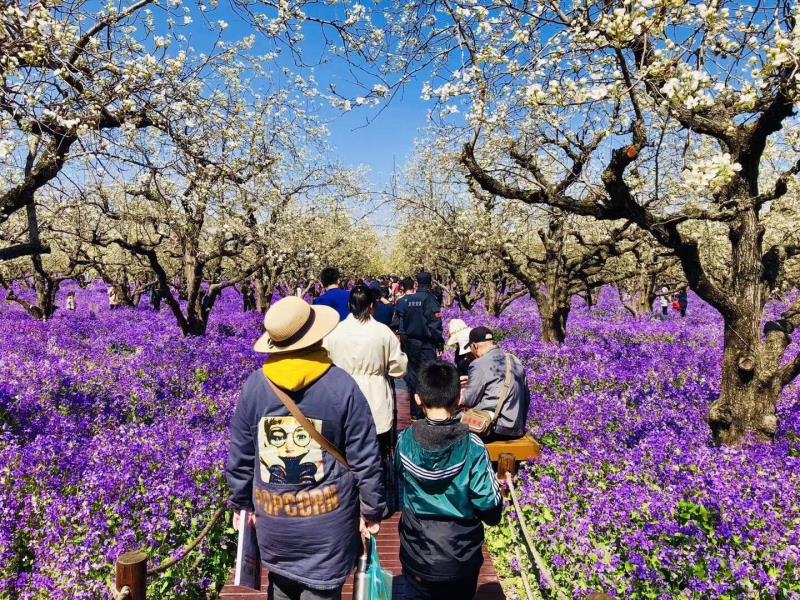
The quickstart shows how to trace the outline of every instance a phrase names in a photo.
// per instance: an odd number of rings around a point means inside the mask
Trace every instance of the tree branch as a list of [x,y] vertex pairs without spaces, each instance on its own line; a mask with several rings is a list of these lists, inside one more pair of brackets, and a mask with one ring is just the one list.
[[51,251],[50,247],[42,244],[21,243],[16,245],[0,249],[0,261],[6,261],[21,257],[42,254],[49,254]]

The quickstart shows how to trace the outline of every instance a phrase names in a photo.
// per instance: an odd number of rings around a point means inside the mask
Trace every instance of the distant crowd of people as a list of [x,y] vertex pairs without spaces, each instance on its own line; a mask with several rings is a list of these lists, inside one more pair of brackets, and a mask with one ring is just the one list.
[[[250,375],[243,387],[231,425],[231,442],[226,472],[235,507],[252,513],[247,524],[236,521],[235,527],[255,527],[263,562],[270,571],[270,599],[337,599],[361,552],[363,537],[374,536],[393,509],[401,510],[400,535],[406,599],[469,599],[475,595],[482,558],[483,527],[500,521],[502,503],[499,488],[484,443],[491,440],[518,438],[524,435],[530,395],[522,363],[498,346],[492,331],[482,326],[471,328],[461,319],[450,320],[448,340],[444,337],[440,301],[432,290],[432,275],[421,271],[413,281],[358,282],[345,290],[335,268],[321,272],[322,293],[310,304],[297,295],[284,298],[271,305],[264,318],[264,331],[254,348],[269,355],[263,366]],[[408,390],[415,419],[408,429],[396,436],[396,385]],[[455,346],[455,364],[441,360],[446,345]],[[392,490],[403,490],[397,506],[386,505]]]

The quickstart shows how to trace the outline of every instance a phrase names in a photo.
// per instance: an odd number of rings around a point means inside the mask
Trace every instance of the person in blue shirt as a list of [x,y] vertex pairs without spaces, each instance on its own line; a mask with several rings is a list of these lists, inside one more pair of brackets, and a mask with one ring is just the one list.
[[314,300],[314,305],[321,305],[328,306],[335,309],[339,313],[341,322],[350,314],[349,303],[349,292],[340,288],[340,273],[337,268],[327,267],[320,273],[320,278],[324,291],[319,297]]

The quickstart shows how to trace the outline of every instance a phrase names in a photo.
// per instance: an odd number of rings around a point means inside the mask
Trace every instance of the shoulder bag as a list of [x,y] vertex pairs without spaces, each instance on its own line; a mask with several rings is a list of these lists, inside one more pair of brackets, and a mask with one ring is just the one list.
[[480,434],[485,434],[491,431],[499,417],[506,401],[510,393],[512,378],[513,356],[509,353],[505,353],[506,368],[504,384],[494,412],[486,410],[470,409],[463,414],[461,420],[473,433]]

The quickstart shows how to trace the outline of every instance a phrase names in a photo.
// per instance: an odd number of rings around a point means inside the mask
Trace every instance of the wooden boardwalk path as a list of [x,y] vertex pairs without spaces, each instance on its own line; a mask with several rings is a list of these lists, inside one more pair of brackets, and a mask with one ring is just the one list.
[[[382,566],[395,575],[395,583],[393,596],[394,600],[403,600],[401,569],[399,558],[400,541],[398,529],[399,515],[396,515],[382,524],[378,537],[378,545]],[[484,549],[484,563],[480,574],[478,590],[474,600],[505,600],[504,595],[491,559]],[[223,589],[221,593],[222,600],[267,600],[267,576],[265,572],[262,576],[262,591],[256,591],[234,586],[229,583]],[[405,429],[410,424],[409,403],[408,393],[404,390],[398,389],[398,429]],[[352,596],[352,578],[345,586],[342,596],[343,600],[350,600]],[[469,600],[467,599],[451,599],[455,600]]]

